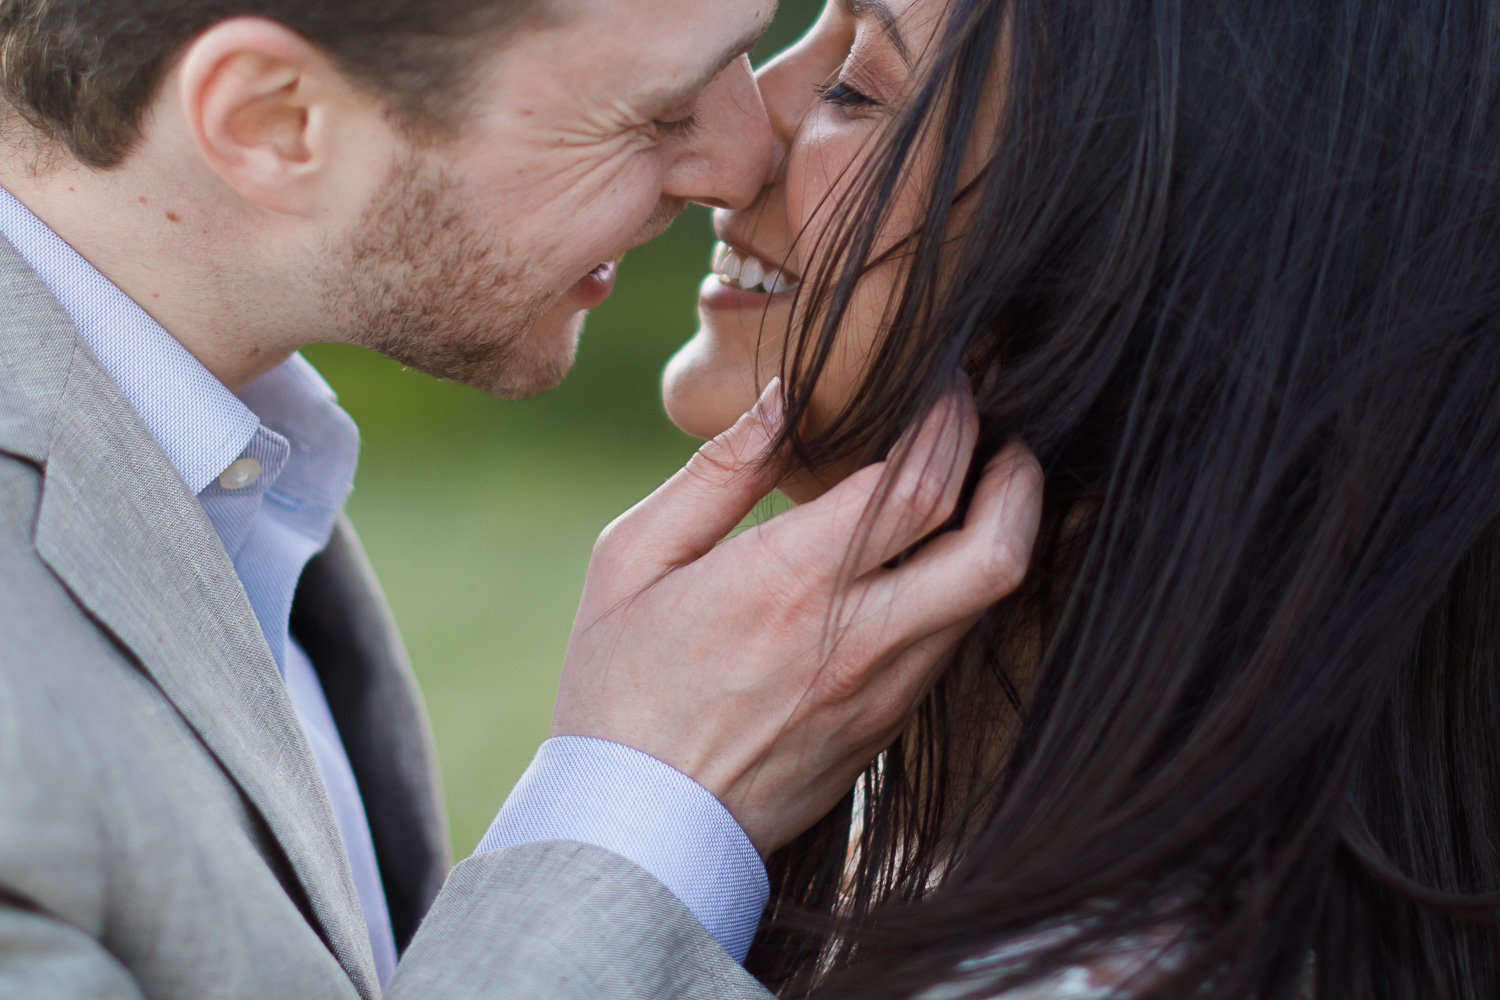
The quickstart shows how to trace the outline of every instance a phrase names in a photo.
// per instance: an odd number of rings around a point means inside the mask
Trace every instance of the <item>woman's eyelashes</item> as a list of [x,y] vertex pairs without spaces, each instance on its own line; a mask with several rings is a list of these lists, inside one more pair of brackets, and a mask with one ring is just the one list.
[[869,108],[878,107],[882,102],[856,89],[845,81],[839,80],[828,84],[820,84],[815,88],[823,102],[836,106],[849,109]]

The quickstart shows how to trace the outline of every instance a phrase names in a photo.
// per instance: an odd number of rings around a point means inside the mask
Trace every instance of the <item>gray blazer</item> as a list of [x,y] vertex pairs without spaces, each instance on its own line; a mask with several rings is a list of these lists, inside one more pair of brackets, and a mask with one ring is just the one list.
[[[43,285],[8,245],[0,241],[0,998],[240,998],[352,1000],[380,995],[363,918],[329,801],[261,631],[226,554],[201,508]],[[341,522],[327,551],[309,564],[293,612],[293,629],[317,666],[365,800],[402,959],[385,995],[394,998],[767,998],[668,891],[637,866],[597,848],[561,843],[524,845],[466,860],[449,873],[431,737],[406,657],[372,574],[349,524]]]

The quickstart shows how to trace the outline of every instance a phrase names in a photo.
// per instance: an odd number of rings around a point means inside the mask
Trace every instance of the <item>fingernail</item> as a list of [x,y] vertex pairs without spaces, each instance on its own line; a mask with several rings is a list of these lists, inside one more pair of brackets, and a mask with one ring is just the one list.
[[784,415],[784,403],[780,379],[777,375],[769,381],[754,406],[753,413],[770,434],[779,433]]

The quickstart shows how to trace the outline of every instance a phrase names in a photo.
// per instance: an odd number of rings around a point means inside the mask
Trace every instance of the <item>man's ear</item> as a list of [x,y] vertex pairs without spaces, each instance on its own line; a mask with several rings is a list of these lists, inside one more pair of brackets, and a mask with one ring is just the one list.
[[383,110],[376,98],[355,87],[322,51],[300,35],[275,20],[239,16],[213,25],[190,43],[179,62],[175,83],[191,133],[209,166],[246,199],[266,209],[283,214],[308,215],[322,206],[357,144],[368,144],[386,131]]

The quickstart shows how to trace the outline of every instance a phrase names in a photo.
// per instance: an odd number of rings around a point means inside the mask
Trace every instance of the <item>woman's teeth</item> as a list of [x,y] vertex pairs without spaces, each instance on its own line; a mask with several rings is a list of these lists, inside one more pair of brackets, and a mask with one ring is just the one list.
[[711,266],[712,272],[722,283],[748,291],[761,291],[771,295],[796,289],[800,283],[800,279],[776,269],[768,267],[758,259],[720,241],[715,247]]

